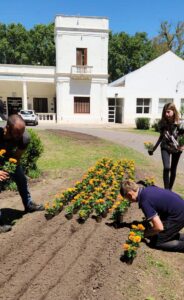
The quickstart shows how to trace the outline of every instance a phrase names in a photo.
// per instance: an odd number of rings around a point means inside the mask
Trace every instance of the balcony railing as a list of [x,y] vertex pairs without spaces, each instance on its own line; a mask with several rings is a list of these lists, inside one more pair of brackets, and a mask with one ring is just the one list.
[[71,67],[71,76],[72,78],[81,79],[91,79],[92,75],[92,71],[93,67],[92,66],[80,65],[76,65]]

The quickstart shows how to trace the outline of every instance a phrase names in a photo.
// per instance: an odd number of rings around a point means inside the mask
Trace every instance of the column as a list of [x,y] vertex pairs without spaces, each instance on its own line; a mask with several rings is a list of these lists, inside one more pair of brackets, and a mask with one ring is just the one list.
[[27,84],[24,80],[23,82],[23,109],[26,110],[27,110],[28,105],[27,104]]

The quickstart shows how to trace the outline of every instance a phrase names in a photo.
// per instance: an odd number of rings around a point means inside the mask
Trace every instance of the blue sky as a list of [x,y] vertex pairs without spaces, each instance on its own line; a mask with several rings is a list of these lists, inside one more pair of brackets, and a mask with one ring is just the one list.
[[65,0],[67,1],[58,0],[0,0],[0,22],[8,24],[11,23],[21,23],[28,29],[32,28],[35,24],[47,24],[54,21],[55,16],[58,14],[88,16],[104,16],[109,18],[110,28],[113,32],[117,32],[124,31],[130,34],[135,34],[135,32],[146,31],[150,37],[157,35],[161,22],[166,20],[170,22],[174,25],[179,21],[184,21],[184,0],[118,0],[114,1],[110,0]]

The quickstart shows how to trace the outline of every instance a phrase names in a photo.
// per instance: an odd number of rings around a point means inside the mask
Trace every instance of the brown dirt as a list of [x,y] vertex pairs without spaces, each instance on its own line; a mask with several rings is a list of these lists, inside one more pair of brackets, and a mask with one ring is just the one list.
[[[161,300],[181,300],[184,296],[184,292],[182,287],[184,254],[170,253],[152,250],[142,242],[136,259],[130,266],[120,261],[120,257],[123,252],[121,246],[126,240],[129,230],[128,226],[134,220],[142,220],[142,214],[135,204],[130,208],[124,219],[125,223],[121,228],[115,229],[108,218],[103,219],[102,223],[98,223],[90,217],[85,224],[78,224],[75,218],[69,221],[64,218],[64,211],[48,222],[44,216],[44,212],[22,215],[22,206],[19,195],[14,192],[3,192],[0,197],[4,217],[10,222],[16,218],[16,222],[11,232],[0,235],[0,299],[7,300],[41,300],[45,299],[60,300],[73,300],[77,299],[84,300],[137,300],[150,299]],[[47,202],[56,193],[74,184],[71,178],[71,170],[60,174],[60,178],[49,178],[45,176],[38,182],[31,184],[31,192],[36,202]],[[92,142],[92,138],[77,134],[77,139],[87,139]]]

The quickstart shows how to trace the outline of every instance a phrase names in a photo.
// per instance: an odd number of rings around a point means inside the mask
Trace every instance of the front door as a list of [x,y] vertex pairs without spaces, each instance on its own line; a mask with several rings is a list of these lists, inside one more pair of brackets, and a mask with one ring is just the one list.
[[33,98],[33,109],[34,109],[36,113],[48,113],[48,99],[46,98]]
[[7,99],[8,111],[8,115],[17,114],[22,108],[22,98],[18,97],[8,97]]
[[123,99],[115,98],[109,98],[108,101],[108,122],[117,123],[123,123]]

